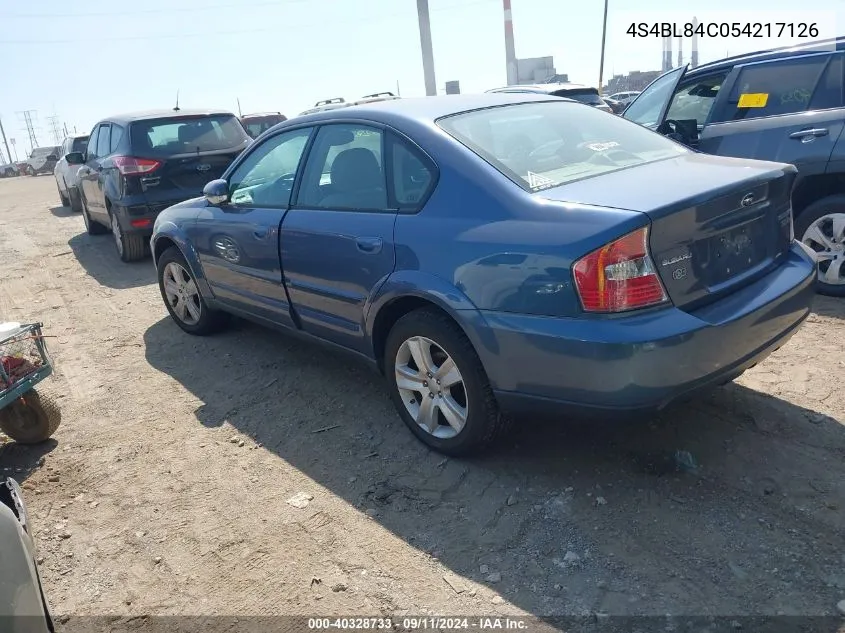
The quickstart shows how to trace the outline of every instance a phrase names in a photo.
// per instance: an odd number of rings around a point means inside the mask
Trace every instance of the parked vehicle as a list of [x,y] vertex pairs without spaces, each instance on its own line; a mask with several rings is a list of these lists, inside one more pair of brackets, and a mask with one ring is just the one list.
[[619,103],[624,107],[626,107],[641,93],[638,91],[621,91],[608,96],[609,98]]
[[287,120],[287,117],[279,112],[268,112],[264,113],[258,113],[241,116],[240,121],[247,133],[252,139],[257,138],[261,134],[280,122]]
[[68,165],[66,157],[69,153],[76,152],[85,153],[89,136],[85,135],[73,135],[65,138],[59,152],[59,159],[54,170],[54,175],[56,179],[61,205],[71,207],[72,211],[78,212],[82,210],[79,190],[78,165],[72,166]]
[[59,157],[60,147],[56,146],[41,147],[34,148],[31,153],[26,162],[27,168],[27,173],[32,176],[35,176],[48,173],[52,174],[54,170]]
[[0,178],[4,178],[13,177],[19,175],[19,169],[17,165],[13,163],[11,164],[4,164],[0,165]]
[[845,126],[845,99],[842,94],[845,63],[845,42],[844,38],[737,56],[689,69],[685,66],[664,74],[651,83],[625,111],[624,117],[672,137],[702,152],[719,155],[782,161],[794,164],[799,172],[792,198],[796,234],[815,251],[819,260],[819,293],[845,297],[845,140],[842,133]]
[[300,116],[303,115],[324,111],[350,107],[351,104],[346,102],[344,98],[340,97],[317,101],[315,106],[300,113]]
[[612,108],[603,100],[596,88],[570,83],[547,83],[532,85],[516,85],[488,90],[487,93],[527,93],[569,98],[608,112],[612,112]]
[[110,229],[119,255],[125,263],[145,257],[155,218],[164,208],[199,195],[206,181],[220,176],[251,140],[233,113],[213,110],[180,110],[176,111],[154,111],[111,117],[97,123],[91,133],[86,152],[71,152],[66,156],[69,166],[81,165],[79,172],[82,212],[88,234],[107,233]]
[[615,114],[620,114],[624,111],[625,107],[622,103],[613,99],[609,97],[602,97],[603,101],[610,107],[611,111]]
[[508,413],[536,410],[652,411],[695,389],[732,380],[786,342],[809,314],[817,271],[810,250],[792,240],[789,194],[797,171],[791,165],[702,155],[637,125],[565,99],[529,94],[486,94],[398,100],[314,114],[285,122],[247,149],[199,198],[171,207],[157,218],[151,242],[162,298],[176,324],[190,334],[207,335],[224,326],[227,314],[239,315],[331,344],[365,358],[384,373],[399,415],[418,438],[435,450],[456,455],[484,447],[503,427]]
[[4,630],[31,633],[53,633],[55,629],[36,560],[36,548],[31,516],[27,511],[22,491],[17,481],[7,477],[0,485],[0,558],[3,562],[3,580],[0,584],[0,622],[4,622]]

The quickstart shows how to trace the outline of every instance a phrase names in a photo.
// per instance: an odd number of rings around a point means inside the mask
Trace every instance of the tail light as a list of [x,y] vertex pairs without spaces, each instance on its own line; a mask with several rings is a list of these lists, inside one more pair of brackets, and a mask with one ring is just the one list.
[[112,159],[114,165],[122,175],[133,175],[150,173],[161,166],[161,162],[156,160],[139,158],[124,156],[116,156]]
[[586,255],[574,264],[575,285],[585,311],[611,313],[636,309],[659,304],[667,301],[667,296],[658,276],[648,251],[648,227],[643,227],[616,240]]

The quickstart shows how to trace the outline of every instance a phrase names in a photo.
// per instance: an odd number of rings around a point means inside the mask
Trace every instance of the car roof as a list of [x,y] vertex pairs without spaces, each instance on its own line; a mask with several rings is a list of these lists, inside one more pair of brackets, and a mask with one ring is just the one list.
[[281,116],[281,112],[260,112],[258,113],[253,113],[241,116],[242,119],[262,117],[275,116]]
[[488,93],[518,90],[526,92],[533,92],[547,94],[562,90],[585,90],[583,89],[596,90],[593,87],[581,84],[571,83],[549,83],[547,84],[538,84],[512,85],[494,89],[487,91]]
[[688,70],[686,75],[692,75],[730,68],[738,64],[744,64],[762,61],[769,61],[796,55],[817,52],[845,51],[845,36],[822,40],[818,40],[793,46],[782,47],[747,53],[726,58],[707,63]]
[[440,118],[464,112],[506,105],[533,102],[555,102],[570,101],[569,99],[542,94],[522,93],[481,93],[409,98],[379,101],[301,115],[278,125],[287,127],[291,123],[301,123],[307,121],[317,122],[334,119],[351,118],[382,120],[424,122],[433,122]]
[[100,122],[129,123],[135,121],[152,119],[181,117],[192,116],[204,116],[223,115],[234,116],[233,112],[226,110],[204,109],[179,109],[178,111],[171,109],[161,109],[159,110],[152,110],[124,113],[102,119]]

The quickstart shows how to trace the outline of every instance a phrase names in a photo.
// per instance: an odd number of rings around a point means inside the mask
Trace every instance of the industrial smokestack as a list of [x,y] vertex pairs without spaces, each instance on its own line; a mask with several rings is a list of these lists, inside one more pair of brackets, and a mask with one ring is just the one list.
[[434,69],[434,65],[428,0],[417,0],[419,28],[425,87],[427,96],[436,96],[437,92]]
[[677,65],[682,67],[683,63],[683,37],[678,37],[678,50]]
[[506,66],[507,85],[514,85],[518,83],[517,70],[517,65],[514,40],[511,4],[511,0],[503,0],[505,40]]
[[691,40],[691,46],[692,46],[690,62],[692,69],[698,66],[699,57],[698,54],[698,36],[696,33],[696,29],[698,25],[698,21],[696,17],[693,17],[692,23],[694,31]]
[[671,36],[663,38],[663,50],[662,69],[664,72],[670,70],[672,67],[672,40]]

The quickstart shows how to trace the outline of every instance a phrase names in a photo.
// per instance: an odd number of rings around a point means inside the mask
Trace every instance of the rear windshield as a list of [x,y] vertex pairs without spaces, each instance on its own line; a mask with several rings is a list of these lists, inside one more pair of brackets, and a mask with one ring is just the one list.
[[168,155],[242,148],[248,143],[249,139],[235,115],[214,115],[193,117],[176,117],[135,121],[130,126],[132,151],[152,155]]
[[284,118],[277,116],[272,116],[270,117],[257,117],[244,119],[242,122],[248,134],[254,138],[258,136],[278,123],[284,121]]
[[40,147],[32,150],[30,157],[32,158],[41,157],[45,157],[56,153],[56,147]]
[[526,190],[534,192],[585,178],[682,155],[691,151],[658,134],[623,119],[594,108],[585,108],[566,101],[527,103],[471,111],[437,120],[439,126]]
[[72,145],[71,152],[85,152],[87,147],[88,140],[88,136],[83,137],[78,137],[73,140]]
[[569,98],[575,100],[591,105],[601,105],[604,103],[595,89],[565,89],[552,93],[556,96]]

